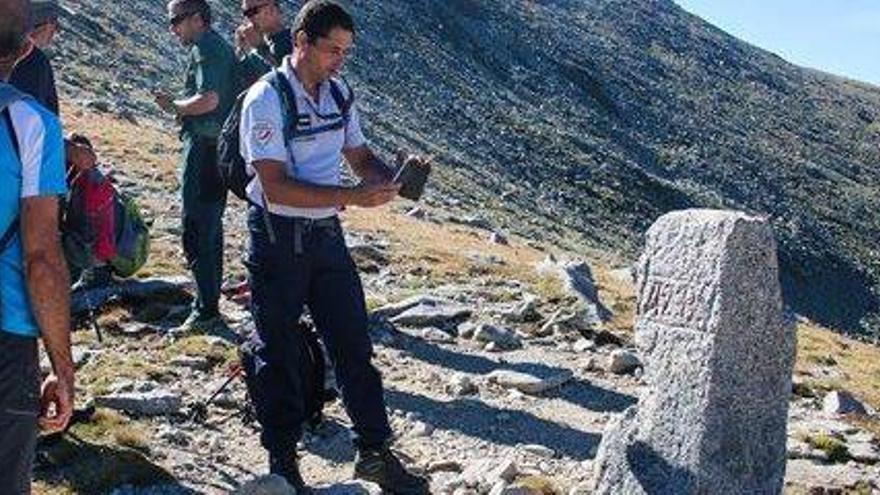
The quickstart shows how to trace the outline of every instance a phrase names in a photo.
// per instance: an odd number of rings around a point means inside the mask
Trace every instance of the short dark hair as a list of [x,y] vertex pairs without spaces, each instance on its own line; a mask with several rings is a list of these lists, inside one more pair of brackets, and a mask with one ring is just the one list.
[[27,39],[31,25],[31,13],[29,0],[0,0],[0,58],[6,58],[14,56],[21,50]]
[[212,22],[212,12],[210,6],[206,0],[172,0],[173,4],[178,5],[182,12],[187,13],[199,14],[206,25],[210,25]]
[[319,38],[328,36],[334,28],[340,28],[355,34],[354,21],[348,12],[338,3],[332,0],[309,0],[300,10],[296,17],[292,31],[294,38],[301,31],[305,32],[309,41],[313,43]]

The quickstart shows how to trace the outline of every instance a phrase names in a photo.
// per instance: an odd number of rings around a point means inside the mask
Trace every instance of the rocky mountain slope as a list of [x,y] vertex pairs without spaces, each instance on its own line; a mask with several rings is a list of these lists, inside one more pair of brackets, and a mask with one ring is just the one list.
[[[638,356],[631,341],[635,302],[631,273],[594,258],[562,272],[553,260],[582,259],[581,252],[570,252],[534,238],[502,235],[441,205],[399,202],[377,210],[349,209],[344,216],[348,244],[363,275],[378,370],[382,373],[395,436],[393,446],[416,468],[428,474],[435,494],[529,493],[535,495],[588,495],[593,460],[606,425],[635,401],[644,384]],[[113,170],[118,185],[136,196],[152,227],[151,258],[139,275],[153,282],[125,282],[126,287],[160,286],[148,295],[128,293],[114,286],[113,297],[94,309],[104,340],[99,341],[84,305],[95,307],[106,291],[74,295],[79,330],[74,335],[79,420],[66,436],[43,438],[37,452],[36,494],[190,495],[226,493],[265,473],[267,458],[258,444],[258,426],[249,418],[244,383],[237,378],[201,416],[193,413],[228,377],[229,366],[236,362],[235,333],[247,332],[251,324],[240,258],[246,239],[242,203],[231,201],[226,220],[227,283],[221,306],[231,331],[217,335],[169,335],[186,316],[192,291],[180,246],[179,203],[168,199],[177,187],[173,162],[178,151],[173,132],[75,105],[63,105],[68,129],[93,135],[104,168]],[[790,412],[786,493],[874,493],[880,490],[880,420],[874,410],[880,407],[880,349],[800,322],[798,360]],[[378,494],[377,487],[350,480],[354,452],[347,431],[348,419],[338,402],[327,405],[327,422],[304,438],[301,461],[306,478],[324,495]]]
[[[848,332],[877,328],[880,208],[880,89],[798,67],[738,40],[680,9],[670,0],[552,0],[543,2],[491,0],[391,0],[380,2],[348,1],[362,29],[347,74],[357,89],[370,136],[386,151],[401,146],[436,155],[441,168],[435,190],[438,200],[481,215],[503,228],[572,247],[589,245],[628,259],[637,251],[644,228],[665,211],[696,205],[742,209],[770,216],[780,239],[786,297],[798,312]],[[167,31],[162,2],[137,0],[61,2],[68,8],[55,58],[66,95],[144,119],[157,115],[145,92],[154,85],[172,86],[179,83],[181,51]],[[237,2],[216,2],[222,31],[230,32]]]

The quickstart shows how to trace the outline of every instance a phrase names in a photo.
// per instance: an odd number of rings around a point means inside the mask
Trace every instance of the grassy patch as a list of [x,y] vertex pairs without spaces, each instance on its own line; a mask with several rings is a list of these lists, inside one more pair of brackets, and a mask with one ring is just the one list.
[[149,451],[149,435],[145,428],[115,411],[104,409],[98,409],[89,422],[74,425],[71,430],[78,436],[86,440],[101,443],[110,443],[143,451]]
[[170,359],[175,356],[182,356],[203,357],[207,359],[212,366],[220,365],[227,366],[238,361],[237,349],[230,344],[200,335],[196,335],[183,338],[175,342],[165,350],[166,359]]
[[557,302],[567,297],[562,280],[558,276],[551,274],[544,275],[536,275],[531,284],[531,288],[540,299],[546,302]]
[[810,435],[805,437],[804,441],[814,448],[819,450],[825,453],[829,461],[836,463],[845,463],[850,457],[847,447],[843,441],[830,435],[824,434]]
[[123,380],[151,380],[160,381],[170,376],[170,372],[165,368],[148,361],[142,356],[135,355],[123,356],[105,353],[92,360],[78,373],[77,377],[79,384],[87,388],[91,394],[98,395],[109,393],[113,385]]
[[[846,389],[876,409],[880,409],[880,349],[874,346],[858,342],[810,323],[803,323],[798,326],[798,349],[797,372],[807,377],[804,382],[814,389],[825,390]],[[816,365],[835,367],[839,373],[831,378],[813,378]]]
[[540,476],[528,476],[517,480],[516,484],[526,489],[530,493],[544,495],[562,495],[563,493],[556,485],[553,481],[548,478]]

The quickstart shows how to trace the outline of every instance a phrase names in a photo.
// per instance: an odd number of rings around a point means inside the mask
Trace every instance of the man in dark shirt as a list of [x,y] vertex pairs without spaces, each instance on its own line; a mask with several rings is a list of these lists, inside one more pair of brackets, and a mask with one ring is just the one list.
[[241,61],[242,77],[247,87],[274,67],[278,67],[284,57],[293,53],[293,42],[290,30],[285,27],[282,10],[275,0],[242,0],[241,8],[245,21],[236,31],[235,35],[236,49]]
[[183,143],[182,187],[183,205],[183,245],[188,264],[193,273],[196,284],[197,294],[191,314],[178,330],[182,334],[192,331],[211,332],[223,330],[218,305],[223,273],[223,234],[222,219],[226,202],[226,191],[221,182],[217,168],[217,138],[235,97],[234,88],[235,55],[232,47],[211,28],[211,9],[205,0],[171,0],[168,5],[171,30],[190,51],[185,81],[185,96],[177,99],[160,92],[155,95],[157,104],[164,110],[173,114],[182,123],[181,136]]
[[58,20],[59,8],[57,0],[31,0],[33,30],[30,36],[33,43],[29,54],[17,64],[9,82],[18,89],[32,96],[40,103],[55,114],[59,115],[59,106],[53,70],[48,59],[42,49],[50,44],[58,28]]

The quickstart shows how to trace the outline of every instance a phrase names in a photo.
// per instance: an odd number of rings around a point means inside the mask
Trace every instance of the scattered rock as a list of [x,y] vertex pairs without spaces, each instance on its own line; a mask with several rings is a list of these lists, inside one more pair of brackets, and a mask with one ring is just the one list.
[[111,112],[112,108],[112,104],[105,100],[88,100],[85,104],[86,107],[99,112],[103,113],[107,113]]
[[490,242],[494,244],[501,245],[508,245],[509,243],[506,237],[502,233],[498,232],[492,232],[490,236]]
[[447,472],[452,472],[459,473],[462,471],[462,467],[460,463],[453,461],[445,460],[447,461],[440,461],[432,463],[428,466],[427,471],[428,473]]
[[545,276],[554,276],[560,279],[565,290],[579,301],[581,306],[578,315],[581,325],[587,328],[595,328],[610,320],[613,314],[600,300],[596,286],[589,266],[583,262],[558,263],[551,256],[537,266],[538,273]]
[[486,323],[481,323],[475,330],[473,336],[473,340],[489,344],[493,344],[499,349],[506,350],[517,349],[523,346],[519,338],[513,331]]
[[284,478],[276,475],[269,475],[257,478],[239,487],[233,494],[236,495],[296,495],[296,490],[288,484]]
[[617,374],[626,374],[635,371],[641,364],[639,358],[633,353],[629,351],[621,349],[617,349],[608,356],[607,369],[610,372]]
[[564,370],[551,377],[544,379],[529,374],[508,370],[496,370],[487,375],[487,380],[491,383],[495,383],[503,387],[510,388],[514,388],[526,394],[536,395],[558,387],[562,385],[573,378],[573,373],[569,370]]
[[577,353],[584,353],[588,351],[592,351],[596,349],[596,345],[594,341],[587,339],[580,339],[574,343],[573,347],[573,351]]
[[541,317],[536,308],[537,303],[535,298],[529,298],[520,304],[505,312],[502,315],[506,320],[512,323],[526,323],[539,321]]
[[179,395],[165,390],[155,390],[147,392],[139,392],[117,393],[109,395],[95,397],[94,401],[96,406],[122,411],[135,415],[150,416],[173,414],[178,412],[182,406],[182,401]]
[[477,387],[469,376],[462,373],[456,373],[451,376],[445,388],[446,392],[454,396],[463,396],[477,393]]
[[846,391],[840,390],[827,393],[823,401],[823,412],[830,415],[854,414],[861,415],[866,415],[867,411],[864,405],[851,394]]
[[378,318],[392,318],[402,313],[411,308],[424,305],[433,306],[438,306],[449,303],[449,302],[427,294],[421,294],[406,299],[399,302],[383,306],[373,312],[372,316]]
[[157,431],[156,437],[160,439],[168,442],[174,445],[184,447],[190,445],[191,439],[189,434],[171,425],[161,425]]
[[454,342],[455,338],[448,333],[435,327],[429,327],[424,329],[420,332],[421,338],[427,341],[433,342],[446,343]]
[[176,367],[185,367],[200,371],[206,371],[212,366],[207,358],[200,356],[194,356],[182,355],[180,356],[176,356],[172,358],[169,364]]
[[432,304],[424,303],[409,308],[391,319],[394,324],[402,326],[414,327],[443,326],[456,325],[462,320],[467,318],[472,314],[471,310],[462,306],[452,303],[445,302],[438,304]]
[[472,339],[477,327],[475,323],[467,321],[458,325],[457,329],[457,333],[459,337],[466,339]]
[[409,432],[410,436],[418,438],[425,437],[430,437],[434,431],[434,427],[431,425],[422,421],[417,421],[413,426]]
[[425,211],[421,207],[417,206],[406,212],[406,215],[418,219],[425,219],[426,215]]
[[542,445],[532,444],[522,445],[520,448],[524,451],[541,458],[549,459],[555,457],[555,453],[553,449]]

